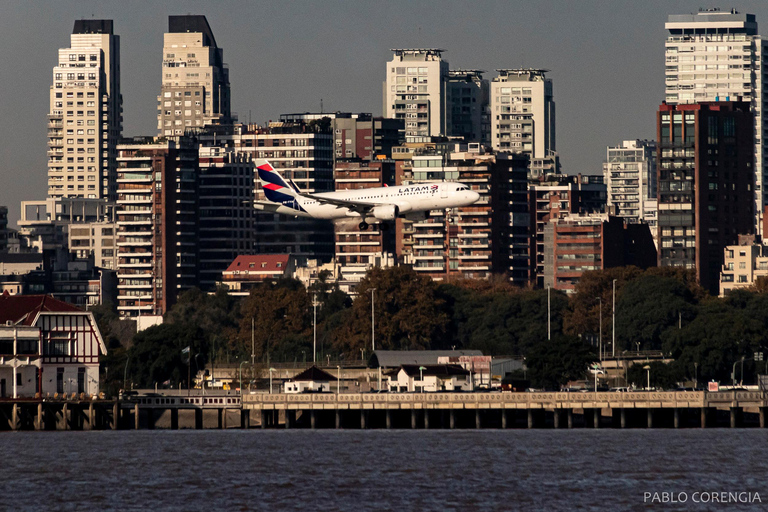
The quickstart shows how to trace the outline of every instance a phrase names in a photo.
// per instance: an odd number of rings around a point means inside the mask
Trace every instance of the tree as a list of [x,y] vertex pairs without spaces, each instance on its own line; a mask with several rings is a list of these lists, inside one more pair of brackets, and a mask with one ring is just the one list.
[[362,349],[370,347],[371,327],[371,289],[375,288],[375,325],[376,347],[382,349],[402,349],[413,350],[443,347],[448,320],[448,316],[444,310],[444,302],[436,293],[437,285],[429,278],[418,274],[410,267],[401,266],[386,269],[372,268],[357,287],[358,297],[352,305],[348,321],[334,332],[334,346],[337,351],[344,354],[349,358],[354,358]]
[[646,273],[625,284],[617,302],[616,322],[617,332],[617,349],[634,350],[638,341],[641,348],[648,350],[662,350],[662,334],[669,328],[677,329],[683,321],[687,324],[695,318],[697,313],[697,299],[689,287],[679,279]]
[[[176,387],[180,382],[186,388],[188,373],[186,359],[182,357],[182,349],[190,347],[190,365],[201,365],[196,369],[202,369],[207,361],[208,344],[200,330],[187,326],[175,324],[161,324],[147,329],[138,333],[134,338],[133,346],[128,351],[128,363],[127,367],[128,385],[132,382],[139,387],[150,388],[168,381],[172,387]],[[196,359],[195,354],[200,354]]]
[[589,364],[597,360],[597,355],[593,348],[575,336],[558,334],[549,341],[542,341],[528,351],[526,358],[526,363],[530,380],[533,387],[558,390],[569,381],[583,378],[588,370]]
[[310,328],[311,324],[310,318],[311,304],[309,296],[301,283],[291,279],[280,279],[282,280],[261,283],[253,289],[240,308],[242,312],[237,340],[236,352],[242,356],[251,355],[251,338],[253,325],[253,334],[256,359],[271,361],[276,357],[286,360],[294,360],[281,346],[288,339],[293,347],[300,346],[305,350],[311,350]]

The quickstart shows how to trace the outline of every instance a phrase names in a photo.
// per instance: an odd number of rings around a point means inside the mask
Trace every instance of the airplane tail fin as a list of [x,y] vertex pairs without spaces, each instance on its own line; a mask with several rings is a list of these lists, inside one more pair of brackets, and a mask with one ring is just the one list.
[[281,203],[292,200],[299,195],[298,190],[294,189],[273,167],[267,160],[256,160],[255,162],[264,193],[267,200],[277,203]]

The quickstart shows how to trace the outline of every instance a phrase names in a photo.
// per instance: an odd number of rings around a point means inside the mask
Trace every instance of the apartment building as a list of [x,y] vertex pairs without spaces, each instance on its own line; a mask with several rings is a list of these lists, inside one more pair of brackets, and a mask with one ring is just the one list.
[[606,160],[603,164],[603,175],[607,190],[607,205],[612,214],[625,220],[630,223],[634,223],[642,221],[647,222],[651,228],[655,239],[657,196],[656,141],[642,140],[625,140],[620,145],[608,147],[606,153]]
[[724,250],[724,259],[720,274],[719,291],[719,296],[723,297],[735,289],[746,289],[755,285],[758,279],[768,279],[768,250],[761,242],[760,237],[753,235],[738,235],[738,244],[726,246]]
[[516,69],[497,69],[499,75],[490,83],[491,147],[497,151],[506,151],[526,154],[531,158],[543,158],[556,151],[555,108],[552,79],[545,77],[548,70],[540,69],[514,68]]
[[529,264],[530,262],[531,282],[538,286],[544,286],[544,228],[550,220],[558,217],[563,213],[605,213],[606,201],[606,189],[602,176],[579,175],[575,176],[565,175],[552,175],[530,183],[528,191],[530,231],[531,237]]
[[231,122],[229,71],[223,60],[223,50],[217,46],[216,40],[205,16],[199,15],[169,16],[169,28],[163,40],[162,77],[161,94],[157,97],[158,105],[157,124],[158,134],[166,136],[180,136],[191,130],[198,130],[209,124],[225,124]]
[[466,70],[458,69],[449,71],[446,84],[446,135],[452,137],[461,137],[466,142],[479,142],[490,146],[490,120],[488,116],[489,94],[489,81],[483,78],[483,70]]
[[[381,266],[391,258],[395,251],[395,223],[373,224],[366,231],[361,231],[358,226],[358,220],[351,219],[347,221],[341,220],[334,223],[335,231],[335,263],[342,268],[343,273],[353,273],[353,267],[357,269],[357,273],[363,274],[369,269],[375,266]],[[395,184],[395,162],[391,160],[359,161],[336,161],[334,172],[336,190],[344,190],[372,188]]]
[[125,140],[118,147],[118,190],[117,231],[118,311],[121,317],[128,318],[162,315],[174,304],[179,293],[199,284],[198,189],[198,149],[195,139],[186,137],[138,137],[131,140]]
[[394,53],[393,59],[386,64],[386,79],[383,86],[383,109],[384,117],[405,120],[405,136],[431,136],[444,135],[446,131],[446,85],[449,74],[449,64],[441,58],[445,50],[434,48],[403,48],[390,50]]
[[329,126],[333,135],[333,151],[334,161],[351,159],[368,160],[383,157],[391,157],[393,147],[400,145],[404,140],[404,121],[400,119],[391,119],[379,117],[374,117],[369,113],[334,112],[326,113],[280,114],[280,121],[287,123],[307,123],[311,122],[320,123],[326,118],[330,121]]
[[199,147],[199,210],[198,227],[199,249],[199,287],[203,290],[214,290],[217,281],[221,280],[222,273],[238,255],[254,254],[254,221],[255,211],[253,207],[255,180],[255,166],[250,155],[230,147]]
[[719,274],[723,263],[723,248],[736,243],[740,234],[750,234],[754,231],[753,172],[753,118],[748,102],[703,102],[698,104],[661,105],[657,114],[658,164],[658,192],[659,266],[678,266],[695,269],[701,285],[713,293],[718,293]]
[[768,42],[759,33],[755,15],[738,12],[734,9],[726,10],[707,8],[696,13],[669,15],[665,27],[668,33],[665,43],[665,87],[666,103],[671,105],[701,102],[730,101],[746,101],[753,115],[754,164],[750,171],[754,184],[752,193],[754,197],[755,233],[762,234],[764,230],[765,210],[768,200],[765,188],[768,181],[768,154],[766,150],[768,126],[764,113],[766,105],[762,92],[765,88]]
[[[197,138],[202,146],[219,147],[230,147],[249,156],[252,160],[267,159],[287,179],[293,180],[301,190],[309,193],[330,191],[334,190],[333,175],[333,135],[330,129],[317,124],[298,122],[273,122],[265,126],[237,124],[233,126],[211,127]],[[258,254],[291,254],[300,260],[317,259],[327,262],[333,258],[334,244],[333,224],[327,221],[269,213],[257,211],[254,217],[254,252]],[[266,200],[257,180],[254,193],[255,200]]]
[[122,132],[122,97],[120,91],[120,37],[114,34],[112,20],[85,19],[76,21],[70,39],[70,47],[59,49],[57,63],[53,70],[53,81],[50,90],[50,107],[48,119],[48,196],[52,198],[70,198],[74,197],[116,199],[116,144]]
[[649,227],[644,223],[629,224],[623,219],[605,214],[580,214],[562,213],[548,221],[544,228],[544,247],[543,286],[572,293],[584,272],[629,265],[645,268],[656,266],[656,252]]

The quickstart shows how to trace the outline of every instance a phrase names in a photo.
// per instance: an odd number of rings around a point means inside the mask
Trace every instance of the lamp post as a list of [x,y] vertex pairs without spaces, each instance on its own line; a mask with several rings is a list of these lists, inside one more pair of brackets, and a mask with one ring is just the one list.
[[613,279],[613,303],[612,310],[613,317],[612,324],[612,357],[615,357],[615,344],[616,346],[615,339],[616,341],[615,334],[615,322],[616,302],[615,304],[616,298],[616,285],[617,279]]
[[126,390],[127,382],[127,372],[128,366],[130,359],[130,353],[127,358],[126,363],[124,369],[124,384],[123,389]]
[[317,307],[318,305],[316,292],[313,296],[313,300],[312,304],[314,312],[313,317],[313,364],[317,364],[317,338],[316,334],[317,318]]
[[602,297],[598,297],[599,305],[599,359],[602,364],[602,355],[603,357],[602,348]]
[[638,341],[636,342],[635,343],[637,347],[637,352],[639,355],[640,351],[640,348],[641,342]]
[[372,347],[372,352],[375,352],[375,319],[374,315],[375,307],[375,294],[376,288],[371,288],[371,315],[372,329],[371,333]]
[[694,362],[695,371],[694,390],[694,391],[698,389],[698,367],[699,363],[698,362]]
[[650,367],[649,365],[645,365],[644,367],[643,365],[643,369],[647,371],[647,385],[646,390],[650,390]]
[[[251,372],[252,380],[255,373],[255,317],[252,317],[252,330],[251,335],[252,333],[251,339],[252,343],[251,360]],[[251,383],[249,380],[249,392],[251,389]]]
[[427,369],[423,366],[420,366],[419,369],[420,373],[421,391],[423,394],[424,390],[423,371],[423,370]]
[[273,386],[272,375],[273,371],[277,371],[274,368],[270,367],[269,370],[269,393],[272,394],[273,392]]
[[547,329],[548,341],[551,341],[551,286],[547,286],[547,313],[548,311],[547,320]]
[[340,365],[337,365],[337,395],[340,394],[340,377],[341,369]]
[[248,361],[245,359],[240,363],[239,368],[239,383],[240,395],[242,395],[242,365]]

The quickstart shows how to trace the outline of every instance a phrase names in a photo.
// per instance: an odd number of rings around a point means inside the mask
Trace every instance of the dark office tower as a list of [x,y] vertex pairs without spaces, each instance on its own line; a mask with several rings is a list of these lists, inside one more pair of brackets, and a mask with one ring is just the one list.
[[215,283],[222,280],[222,274],[237,256],[253,254],[254,232],[253,228],[254,210],[253,206],[254,188],[254,164],[250,156],[231,147],[208,147],[200,146],[199,151],[199,233],[200,289],[207,291],[215,290]]
[[713,293],[717,293],[724,246],[737,244],[739,234],[752,233],[754,228],[754,203],[753,199],[754,159],[753,116],[748,102],[736,101],[675,105],[662,104],[657,114],[658,160],[658,192],[659,266],[675,266],[695,269],[701,285]]
[[231,122],[229,71],[223,61],[223,50],[217,46],[216,41],[205,16],[199,15],[185,15],[183,16],[169,16],[169,30],[164,35],[161,94],[158,98],[158,134],[163,135],[182,135],[187,131],[201,128],[210,124],[225,124]]

